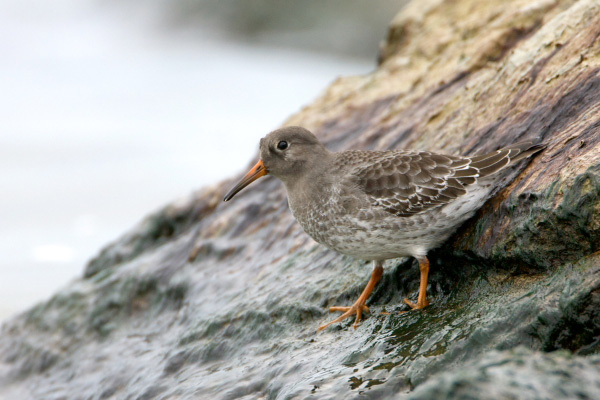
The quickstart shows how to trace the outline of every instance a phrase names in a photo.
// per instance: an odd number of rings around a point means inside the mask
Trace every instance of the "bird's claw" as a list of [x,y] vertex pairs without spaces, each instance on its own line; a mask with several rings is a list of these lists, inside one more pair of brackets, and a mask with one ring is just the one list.
[[413,309],[422,309],[426,307],[430,304],[428,300],[426,298],[424,301],[415,303],[406,298],[404,300],[405,304],[406,304]]
[[336,306],[330,307],[329,312],[335,312],[340,311],[345,313],[334,320],[326,324],[319,327],[316,331],[321,331],[333,324],[340,322],[345,319],[355,314],[356,314],[356,318],[352,328],[356,329],[357,328],[362,318],[362,312],[370,312],[369,307],[364,304],[357,301],[355,304],[350,307],[342,307]]

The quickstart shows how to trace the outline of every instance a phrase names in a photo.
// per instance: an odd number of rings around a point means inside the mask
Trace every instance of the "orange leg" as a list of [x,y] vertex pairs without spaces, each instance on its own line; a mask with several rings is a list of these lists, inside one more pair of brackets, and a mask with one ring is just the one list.
[[365,305],[374,288],[381,278],[383,274],[383,261],[375,261],[375,266],[373,270],[372,275],[367,285],[358,299],[351,307],[330,307],[330,312],[340,311],[345,312],[341,316],[330,322],[319,327],[318,332],[333,324],[340,322],[346,318],[356,314],[356,319],[353,327],[356,329],[361,320],[363,310],[364,311],[369,312],[369,308]]
[[417,259],[419,263],[420,273],[420,289],[417,303],[416,304],[407,299],[403,301],[413,309],[422,309],[429,305],[429,302],[426,298],[426,291],[428,283],[429,265],[430,267],[429,261],[427,257]]

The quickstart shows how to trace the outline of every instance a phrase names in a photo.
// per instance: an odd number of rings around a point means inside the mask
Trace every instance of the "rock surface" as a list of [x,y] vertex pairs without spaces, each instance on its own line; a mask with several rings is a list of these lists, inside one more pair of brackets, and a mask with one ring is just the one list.
[[555,398],[565,399],[569,398],[590,399],[600,398],[600,387],[597,382],[600,371],[600,357],[596,356],[588,358],[574,357],[566,353],[535,353],[518,348],[514,350],[501,352],[493,351],[483,356],[482,359],[463,367],[460,372],[440,374],[416,389],[410,398],[415,400],[446,399],[476,399],[487,400],[529,398],[527,399],[540,398],[546,399]]
[[375,398],[473,398],[484,392],[491,398],[598,398],[600,390],[600,253],[600,1],[466,1],[419,0],[410,4],[393,22],[381,51],[380,66],[370,75],[338,79],[321,97],[286,122],[313,130],[331,150],[407,148],[466,154],[492,150],[519,140],[537,138],[548,144],[545,151],[507,177],[507,183],[445,245],[429,254],[434,269],[430,278],[431,307],[419,312],[402,313],[404,296],[416,297],[419,273],[411,260],[389,260],[384,277],[369,302],[374,313],[355,331],[349,321],[318,334],[315,328],[332,317],[325,311],[329,305],[353,302],[368,278],[371,266],[324,249],[303,233],[288,211],[283,186],[272,177],[258,181],[226,205],[220,201],[233,180],[204,189],[155,213],[103,251],[87,265],[84,277],[50,299],[3,325],[0,340],[0,397],[10,399]]

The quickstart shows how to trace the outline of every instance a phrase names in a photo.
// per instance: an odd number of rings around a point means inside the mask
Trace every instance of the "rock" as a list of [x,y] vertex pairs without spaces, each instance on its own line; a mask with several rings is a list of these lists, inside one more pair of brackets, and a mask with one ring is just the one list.
[[419,272],[411,260],[389,260],[384,277],[369,301],[373,314],[355,331],[350,320],[317,335],[316,328],[331,317],[326,311],[329,305],[353,302],[370,275],[370,265],[337,254],[311,241],[290,216],[282,184],[272,178],[262,179],[225,205],[220,201],[234,179],[202,190],[151,215],[88,263],[83,277],[47,301],[4,324],[0,338],[0,397],[26,399],[308,398],[436,398],[471,398],[482,391],[495,398],[598,398],[600,334],[600,9],[599,1],[455,1],[423,0],[411,3],[392,23],[387,42],[381,47],[380,66],[370,75],[338,79],[321,97],[285,122],[311,129],[333,150],[352,148],[381,149],[402,147],[468,154],[495,149],[519,140],[537,138],[547,144],[546,150],[512,173],[485,206],[442,247],[430,253],[433,269],[429,280],[432,305],[423,311],[404,313],[403,297],[416,297]]
[[589,358],[574,357],[567,353],[535,353],[522,348],[517,348],[513,350],[500,352],[494,351],[487,354],[481,359],[467,365],[459,373],[442,373],[416,389],[409,399],[443,399],[447,398],[458,399],[511,399],[526,398],[565,399],[569,398],[590,399],[600,397],[600,389],[597,378],[600,373],[600,357],[596,356]]

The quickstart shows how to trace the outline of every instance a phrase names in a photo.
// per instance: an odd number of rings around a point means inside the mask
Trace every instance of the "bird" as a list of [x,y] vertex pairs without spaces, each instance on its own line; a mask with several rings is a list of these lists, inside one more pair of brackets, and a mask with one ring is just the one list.
[[474,156],[460,156],[402,149],[377,151],[351,150],[336,152],[329,151],[310,130],[297,126],[289,126],[272,131],[259,141],[260,160],[223,198],[227,202],[252,182],[266,175],[271,175],[281,180],[286,188],[289,208],[302,229],[317,242],[337,252],[374,263],[370,279],[360,296],[352,306],[330,306],[330,312],[343,312],[340,316],[318,328],[318,332],[355,315],[354,329],[360,324],[364,312],[370,312],[366,302],[383,275],[384,260],[402,257],[413,257],[418,261],[420,273],[419,295],[416,303],[407,298],[403,300],[411,309],[418,310],[428,306],[427,289],[430,266],[427,253],[440,245],[482,206],[495,188],[504,169],[544,149],[544,145],[530,141],[521,142],[486,154]]

